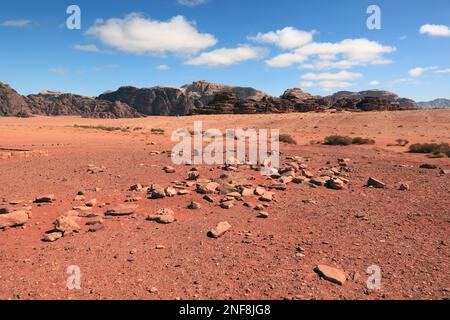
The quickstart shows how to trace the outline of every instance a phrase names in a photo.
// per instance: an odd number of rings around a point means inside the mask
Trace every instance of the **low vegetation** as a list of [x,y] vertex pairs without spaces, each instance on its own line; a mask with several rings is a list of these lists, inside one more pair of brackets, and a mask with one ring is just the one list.
[[111,132],[116,131],[128,132],[130,131],[130,127],[118,127],[99,125],[74,125],[75,128],[87,129],[91,129],[100,130]]
[[329,136],[325,138],[324,143],[325,145],[329,145],[348,146],[353,144],[358,145],[370,145],[375,144],[375,140],[368,138],[357,137],[353,138],[348,136],[343,136],[335,135],[333,136]]
[[426,143],[422,144],[414,144],[410,146],[409,151],[411,153],[431,154],[432,156],[446,155],[450,158],[450,145],[447,143],[439,143],[441,144],[433,143]]
[[165,130],[160,128],[152,128],[151,130],[151,134],[156,135],[163,135],[165,134]]
[[287,134],[280,134],[279,139],[280,142],[293,145],[297,145],[297,143],[296,141],[291,135]]

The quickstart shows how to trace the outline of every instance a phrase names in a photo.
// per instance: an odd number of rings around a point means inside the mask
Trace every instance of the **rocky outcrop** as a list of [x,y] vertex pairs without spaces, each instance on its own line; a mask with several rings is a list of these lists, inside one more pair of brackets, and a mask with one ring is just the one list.
[[419,102],[417,103],[418,107],[423,108],[450,108],[450,99],[446,99],[440,98],[442,99],[436,99],[431,101],[425,102]]
[[53,94],[43,93],[36,95],[28,95],[27,100],[33,114],[53,116],[68,115],[80,115],[84,117],[95,118],[132,118],[141,116],[138,112],[126,104],[119,102],[113,102],[71,94],[61,93]]
[[8,85],[4,84],[0,82],[0,116],[24,116],[22,117],[31,116],[32,112],[28,104],[27,100]]
[[378,98],[372,97],[367,97],[357,103],[356,108],[361,111],[388,111],[395,110],[397,109],[395,105],[394,105],[389,101]]
[[116,91],[100,95],[97,99],[113,102],[119,101],[130,106],[138,112],[145,115],[151,115],[174,116],[191,114],[194,108],[193,101],[185,94],[184,90],[174,87],[157,87],[140,89],[133,87],[121,87]]
[[313,96],[309,94],[304,92],[299,88],[293,88],[286,90],[280,98],[291,102],[296,104],[297,103],[301,103],[305,101],[306,100],[313,98]]
[[[363,106],[368,103],[373,105],[367,107],[371,108],[374,107],[373,104],[376,101],[383,101],[388,103],[392,105],[392,107],[386,107],[388,106],[381,107],[381,103],[376,102],[379,106],[375,108],[376,110],[387,109],[391,110],[412,109],[416,109],[417,107],[415,101],[405,98],[401,98],[394,93],[388,91],[380,90],[366,90],[368,91],[355,92],[345,91],[341,91],[325,98],[333,105],[333,107],[337,109],[347,109],[351,110],[355,108],[358,103],[362,102]],[[363,102],[366,98],[370,99]],[[377,99],[379,100],[372,100]]]
[[196,81],[191,84],[183,86],[182,88],[187,96],[194,100],[198,100],[201,104],[206,105],[210,103],[214,99],[217,94],[226,93],[230,93],[235,95],[239,99],[247,100],[248,99],[258,101],[263,98],[269,96],[265,93],[257,90],[253,88],[247,87],[232,86],[223,84],[209,82],[202,80],[200,81]]

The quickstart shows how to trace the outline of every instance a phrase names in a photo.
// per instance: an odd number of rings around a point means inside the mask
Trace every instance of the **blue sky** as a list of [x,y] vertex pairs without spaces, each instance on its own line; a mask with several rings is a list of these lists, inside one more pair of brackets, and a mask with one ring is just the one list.
[[[289,0],[204,0],[52,1],[48,0],[34,1],[2,1],[0,16],[0,81],[10,84],[23,95],[47,89],[93,95],[125,85],[148,87],[159,85],[171,85],[180,86],[200,79],[237,85],[254,87],[274,95],[280,95],[286,88],[299,87],[314,94],[325,95],[341,90],[359,91],[376,88],[386,89],[419,101],[441,97],[450,98],[450,0],[414,1],[317,0],[313,1]],[[69,30],[66,26],[67,6],[77,4],[81,10],[81,30]],[[378,5],[381,10],[381,29],[369,30],[366,22],[370,15],[366,12],[369,5]]]

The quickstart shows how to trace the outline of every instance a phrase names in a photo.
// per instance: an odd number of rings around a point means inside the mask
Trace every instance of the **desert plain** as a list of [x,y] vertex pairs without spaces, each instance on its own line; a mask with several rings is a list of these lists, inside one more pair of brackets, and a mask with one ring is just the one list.
[[[0,299],[307,299],[447,299],[450,295],[450,192],[449,157],[431,158],[426,155],[408,153],[408,146],[395,145],[398,138],[414,143],[450,142],[450,110],[410,110],[386,112],[299,113],[258,115],[226,115],[179,117],[150,117],[134,119],[107,120],[64,117],[0,118],[0,207],[27,211],[29,218],[24,225],[0,230]],[[187,184],[186,179],[194,166],[199,174],[197,183],[216,181],[227,186],[241,184],[252,190],[258,186],[268,190],[279,178],[264,177],[246,165],[225,171],[221,166],[191,165],[173,166],[169,153],[175,143],[170,140],[171,133],[178,128],[192,128],[194,120],[203,120],[203,129],[276,128],[296,139],[297,145],[281,144],[281,164],[296,163],[296,182],[287,182],[285,190],[271,189],[272,201],[263,201],[254,193],[245,195],[210,193],[208,202],[196,189],[195,181]],[[79,228],[52,242],[43,241],[44,234],[54,228],[54,221],[71,210],[80,213],[75,219]],[[375,145],[329,146],[318,143],[331,134],[375,139]],[[331,170],[346,182],[341,190],[331,189],[304,178],[306,172],[319,179]],[[340,285],[326,279],[315,271],[319,264],[335,268],[346,280]],[[375,290],[367,288],[367,268],[378,265],[381,270],[381,287]],[[68,290],[68,266],[79,266],[81,273],[81,289]],[[152,199],[147,187],[156,184],[164,189],[170,187],[183,194]],[[208,237],[208,232],[225,220],[232,227],[219,238]],[[172,223],[148,221],[162,209],[171,209]],[[104,215],[118,204],[132,209],[122,215]],[[366,187],[369,177],[383,182],[384,188]],[[220,208],[220,199],[231,196],[232,208]],[[52,194],[51,203],[34,203],[35,199]],[[124,128],[120,130],[107,131],[96,126]],[[424,164],[435,164],[435,169],[419,168]],[[262,216],[256,205],[267,214]],[[170,165],[175,170],[162,170]]]

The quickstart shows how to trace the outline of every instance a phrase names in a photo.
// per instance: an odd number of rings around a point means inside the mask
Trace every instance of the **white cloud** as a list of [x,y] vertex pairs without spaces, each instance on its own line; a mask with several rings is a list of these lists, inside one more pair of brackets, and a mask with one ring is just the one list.
[[291,27],[286,27],[286,28],[279,30],[266,33],[259,33],[254,37],[250,37],[250,39],[259,42],[272,44],[284,49],[290,49],[297,48],[308,43],[312,41],[315,31],[311,31],[311,32],[299,30],[295,28]]
[[67,70],[65,68],[59,67],[54,67],[49,69],[49,70],[52,74],[53,73],[60,75],[64,75],[67,74]]
[[369,82],[369,85],[374,86],[378,86],[382,84],[382,83],[376,80]]
[[25,27],[31,25],[33,22],[31,20],[25,19],[20,19],[16,20],[6,20],[0,23],[1,26],[10,27]]
[[425,73],[429,71],[437,69],[437,67],[417,67],[412,69],[408,71],[409,76],[414,77],[419,77],[423,75]]
[[336,88],[345,88],[353,86],[353,84],[349,82],[339,81],[331,80],[327,80],[329,81],[325,81],[319,82],[319,84],[322,89],[326,91],[331,91]]
[[230,65],[249,60],[257,59],[263,56],[264,50],[260,48],[246,47],[238,47],[236,48],[223,48],[214,50],[209,52],[205,52],[196,57],[193,58],[186,61],[186,64],[193,65],[206,65],[210,67],[214,67],[221,66]]
[[435,72],[441,74],[450,73],[450,68],[445,68],[447,69],[440,69]]
[[177,3],[182,5],[192,7],[197,6],[199,5],[204,4],[209,0],[177,0]]
[[314,82],[310,81],[304,81],[300,82],[300,87],[303,88],[309,88],[314,86]]
[[308,59],[308,57],[303,55],[292,53],[284,53],[286,54],[281,54],[270,59],[266,61],[266,64],[271,67],[275,67],[280,68],[289,67],[295,64],[299,64],[302,63]]
[[444,25],[427,24],[422,26],[421,25],[420,32],[422,34],[426,34],[430,36],[437,37],[450,37],[450,29],[448,26]]
[[89,52],[93,52],[98,53],[102,52],[97,46],[92,44],[84,45],[82,45],[76,44],[72,46],[73,48],[73,49],[81,51]]
[[302,76],[302,79],[307,80],[311,80],[315,81],[322,80],[331,80],[340,81],[345,80],[350,81],[358,79],[362,77],[363,75],[359,73],[354,73],[346,71],[339,71],[341,72],[333,73],[309,73]]
[[98,20],[95,25],[89,28],[86,34],[97,37],[105,44],[122,51],[137,54],[164,54],[168,52],[178,54],[194,54],[202,50],[215,45],[218,41],[213,35],[206,33],[200,33],[197,29],[195,23],[187,20],[182,16],[176,16],[167,21],[159,21],[146,18],[140,14],[132,13],[122,19],[118,18],[112,18],[106,21]]
[[161,64],[157,66],[156,65],[156,70],[161,71],[169,71],[171,69],[170,66],[169,66],[165,64]]
[[[392,62],[384,57],[384,54],[395,52],[396,47],[385,46],[375,41],[371,41],[366,39],[347,39],[340,42],[334,43],[323,43],[313,42],[296,49],[293,52],[279,55],[265,62],[272,67],[288,67],[297,64],[301,64],[301,67],[307,69],[325,70],[334,69],[349,69],[358,66],[388,64]],[[307,63],[303,63],[309,60],[311,60]]]

